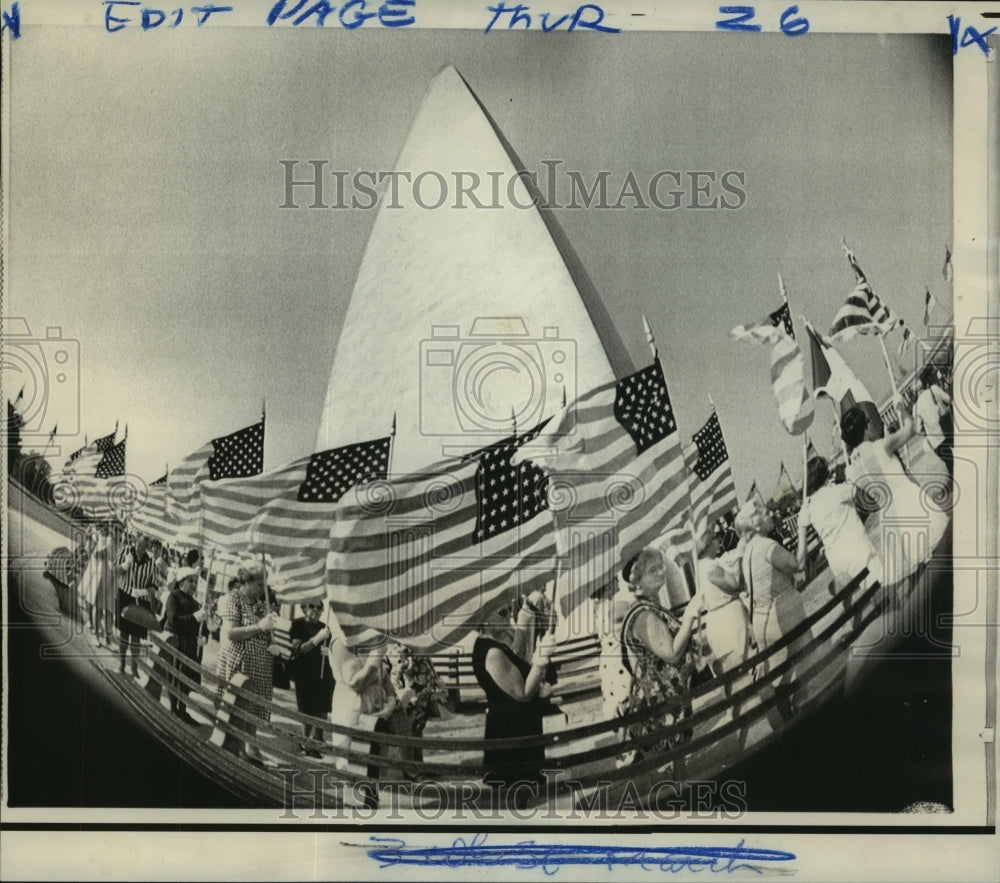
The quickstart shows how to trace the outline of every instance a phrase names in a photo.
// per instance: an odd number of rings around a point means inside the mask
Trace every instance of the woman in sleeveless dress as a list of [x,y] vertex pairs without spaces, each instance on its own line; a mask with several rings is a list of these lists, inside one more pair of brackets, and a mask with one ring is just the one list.
[[[623,657],[633,676],[628,697],[621,711],[629,713],[660,704],[673,697],[683,697],[689,690],[694,664],[685,652],[691,635],[693,621],[698,612],[696,604],[688,604],[680,621],[658,603],[659,593],[665,583],[666,569],[662,552],[655,547],[647,547],[625,565],[623,575],[635,598],[622,623],[621,642]],[[687,716],[688,708],[681,702],[659,715],[641,720],[627,727],[623,735],[625,740],[661,732],[665,726],[671,726]],[[650,745],[624,753],[623,762],[634,762],[644,756],[668,751],[685,741],[688,734],[677,732]]]
[[[762,653],[806,618],[804,605],[795,585],[795,575],[804,570],[806,553],[805,525],[799,524],[797,555],[793,555],[769,536],[773,529],[773,520],[768,510],[758,501],[750,501],[741,508],[734,522],[735,529],[740,536],[741,569],[750,597],[753,629],[759,649]],[[777,726],[781,719],[787,719],[794,715],[791,687],[796,675],[794,667],[784,673],[775,685],[779,699],[777,707],[780,717],[772,717],[772,725]],[[779,666],[789,657],[808,647],[813,639],[811,630],[807,630],[784,648],[771,655],[762,666],[764,673]]]
[[[515,613],[508,604],[498,611],[487,614],[474,645],[472,655],[473,671],[487,698],[485,733],[486,740],[543,735],[543,716],[551,709],[548,700],[551,690],[544,678],[554,642],[550,635],[543,636],[532,655],[531,643],[537,612],[526,604]],[[544,745],[524,748],[487,748],[484,753],[485,783],[508,786],[521,781],[542,782],[541,770],[545,760]]]
[[703,616],[706,640],[715,658],[714,674],[720,675],[744,662],[748,657],[753,642],[749,616],[740,595],[745,586],[740,577],[738,562],[732,567],[729,561],[719,558],[721,539],[714,531],[705,530],[699,539],[698,580],[699,597],[695,602]]

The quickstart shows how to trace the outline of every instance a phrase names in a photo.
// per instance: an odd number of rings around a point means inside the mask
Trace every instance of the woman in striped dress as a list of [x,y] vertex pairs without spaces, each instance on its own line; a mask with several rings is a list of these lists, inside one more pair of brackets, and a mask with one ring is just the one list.
[[[271,642],[270,633],[275,627],[274,619],[265,602],[265,575],[261,565],[254,565],[242,571],[240,587],[221,598],[218,611],[222,621],[217,675],[221,682],[218,689],[220,695],[234,675],[243,673],[248,679],[248,688],[270,701],[273,688],[273,658],[268,649]],[[266,722],[270,719],[269,711],[264,705],[248,704],[248,713]],[[248,759],[260,761],[259,750],[248,743],[246,753]],[[256,729],[244,720],[241,724],[252,736]]]

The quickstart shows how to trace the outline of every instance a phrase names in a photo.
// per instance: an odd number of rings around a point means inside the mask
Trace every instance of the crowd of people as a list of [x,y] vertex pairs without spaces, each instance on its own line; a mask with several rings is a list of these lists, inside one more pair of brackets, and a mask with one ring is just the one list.
[[[733,543],[709,526],[694,535],[696,558],[687,577],[672,547],[654,545],[627,553],[618,581],[596,599],[604,608],[600,672],[606,718],[627,718],[617,732],[624,744],[619,763],[628,764],[672,751],[692,736],[683,723],[691,713],[690,692],[698,677],[721,677],[771,647],[806,619],[801,591],[807,567],[807,529],[816,530],[835,590],[844,588],[866,569],[869,582],[899,582],[913,575],[942,542],[950,519],[945,506],[928,505],[926,490],[908,464],[907,450],[918,426],[926,441],[923,456],[939,460],[929,473],[951,475],[950,399],[932,370],[921,373],[921,390],[911,415],[897,398],[898,425],[882,433],[859,407],[846,411],[840,425],[845,457],[841,468],[816,455],[807,461],[795,552],[781,544],[770,509],[757,499],[744,503],[730,523]],[[297,709],[311,719],[303,724],[300,751],[318,758],[329,728],[339,769],[358,759],[348,729],[419,737],[444,690],[430,660],[396,644],[361,653],[348,645],[342,633],[331,629],[322,597],[306,601],[288,629],[288,653],[276,653],[274,635],[283,621],[267,596],[265,568],[259,563],[241,568],[224,593],[204,584],[206,576],[198,551],[179,552],[143,536],[131,537],[110,523],[92,528],[78,590],[95,643],[116,646],[120,672],[138,676],[137,657],[153,622],[179,653],[169,682],[171,709],[183,722],[195,724],[186,707],[187,681],[198,681],[197,671],[182,659],[200,662],[207,642],[217,640],[218,699],[237,673],[262,702],[248,704],[249,717],[267,722],[279,664],[294,681]],[[537,592],[485,610],[471,654],[473,673],[486,699],[485,739],[541,736],[545,716],[552,713],[552,606],[544,593]],[[518,781],[540,781],[543,747],[491,747],[484,752],[485,781],[503,787]],[[371,742],[369,776],[414,776],[414,764],[392,771],[393,762],[422,761],[420,749]],[[760,695],[773,706],[768,719],[778,726],[796,713],[795,683],[798,666],[792,665]],[[796,638],[755,665],[752,676],[760,678],[813,643],[813,632],[799,628]],[[249,739],[243,756],[254,764],[263,759]],[[910,541],[916,514],[920,539]],[[655,715],[634,714],[656,706]],[[249,737],[255,727],[242,724]]]

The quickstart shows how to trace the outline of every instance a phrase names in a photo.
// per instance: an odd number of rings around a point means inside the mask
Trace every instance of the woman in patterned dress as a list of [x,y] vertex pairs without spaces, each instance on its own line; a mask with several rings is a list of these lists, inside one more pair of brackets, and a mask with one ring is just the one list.
[[[220,698],[225,687],[236,673],[241,673],[249,679],[246,687],[270,701],[273,689],[273,658],[268,649],[271,642],[270,633],[275,627],[273,614],[268,611],[265,601],[265,575],[261,565],[254,565],[241,571],[241,586],[222,598],[219,605],[219,615],[222,620],[218,668]],[[264,705],[250,704],[246,710],[249,714],[267,722],[270,718],[269,711]],[[245,753],[248,760],[261,762],[260,750],[248,743]],[[237,723],[252,736],[256,730],[247,720]]]
[[[688,691],[694,666],[685,653],[691,634],[693,621],[698,612],[697,604],[688,604],[680,621],[658,603],[659,593],[665,582],[666,572],[662,553],[654,547],[647,547],[625,565],[623,575],[636,599],[626,614],[622,624],[621,641],[623,654],[632,674],[632,682],[627,701],[621,711],[629,713],[660,704],[672,697],[681,697]],[[684,704],[678,704],[667,709],[662,717],[658,715],[641,720],[625,728],[624,739],[629,740],[657,732],[680,721],[688,712]],[[648,746],[626,752],[623,757],[624,762],[634,762],[646,755],[666,752],[685,741],[685,733],[676,733]]]
[[415,655],[410,647],[400,645],[395,653],[390,653],[389,659],[392,666],[391,677],[393,687],[402,707],[406,712],[410,722],[412,735],[421,737],[430,713],[430,703],[444,693],[443,687],[432,662],[427,656]]

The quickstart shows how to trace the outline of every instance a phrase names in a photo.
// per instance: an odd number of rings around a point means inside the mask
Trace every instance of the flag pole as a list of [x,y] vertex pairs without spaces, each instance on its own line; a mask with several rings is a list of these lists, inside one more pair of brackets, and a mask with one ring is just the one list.
[[646,337],[647,343],[649,346],[654,360],[658,359],[658,349],[656,345],[653,333],[645,315],[643,313],[642,318],[643,327]]
[[397,413],[394,411],[392,423],[390,431],[389,442],[389,447],[387,459],[386,477],[387,479],[391,472],[392,456],[393,458],[395,440],[397,429]]
[[271,595],[268,583],[265,553],[261,551],[262,576],[265,593],[265,605],[266,603],[268,613],[270,613],[271,603]]
[[[893,407],[901,426],[902,422],[902,415],[897,411],[902,405],[897,383],[893,372],[884,338],[884,334],[881,331],[876,334],[880,342],[882,351],[889,376],[893,395]],[[903,447],[902,452],[904,464],[909,467],[909,460],[907,448]]]

